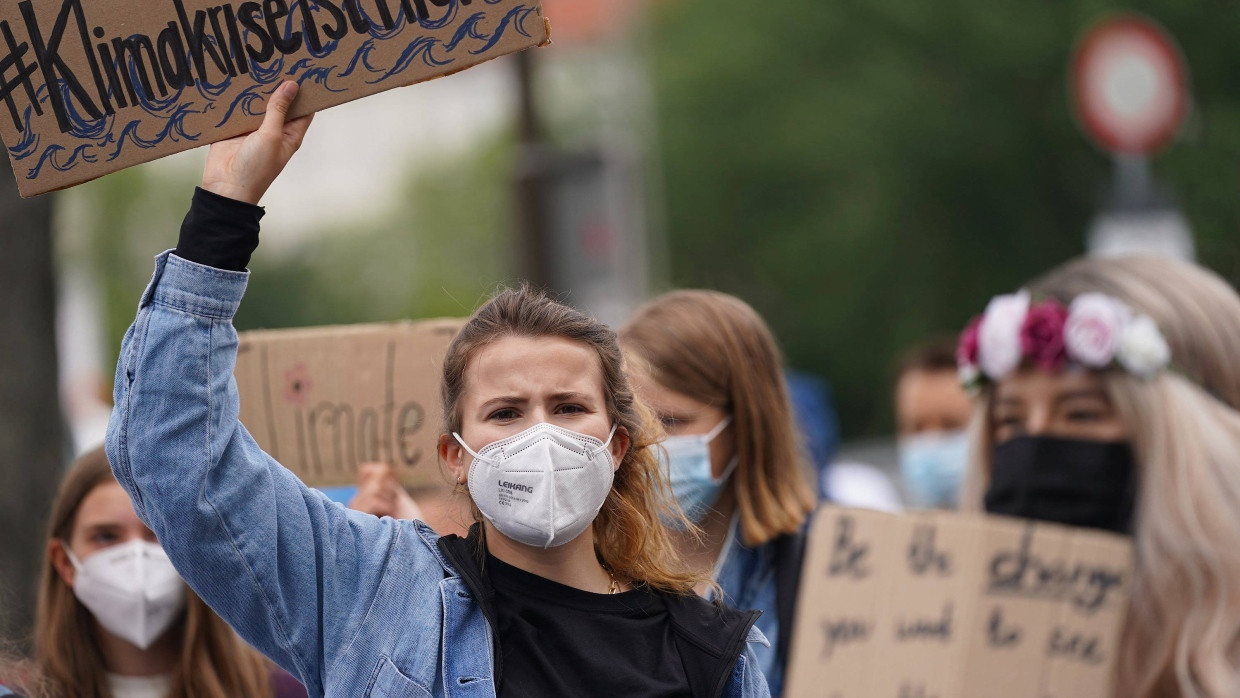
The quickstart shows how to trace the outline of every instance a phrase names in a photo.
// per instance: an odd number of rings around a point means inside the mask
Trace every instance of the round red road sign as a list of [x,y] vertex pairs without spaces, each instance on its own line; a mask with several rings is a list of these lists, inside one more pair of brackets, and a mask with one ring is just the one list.
[[1110,16],[1094,25],[1079,42],[1072,63],[1072,94],[1077,118],[1086,132],[1105,149],[1120,154],[1141,155],[1150,154],[1164,146],[1176,135],[1185,117],[1188,106],[1187,70],[1178,45],[1162,27],[1148,18],[1132,14]]

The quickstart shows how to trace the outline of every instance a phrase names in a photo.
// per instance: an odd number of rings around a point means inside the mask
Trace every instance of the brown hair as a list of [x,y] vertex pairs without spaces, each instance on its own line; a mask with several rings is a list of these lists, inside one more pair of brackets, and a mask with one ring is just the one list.
[[[96,622],[54,568],[49,558],[43,562],[36,613],[34,676],[29,690],[39,698],[112,698],[105,679],[104,659],[96,643]],[[269,667],[258,653],[247,645],[188,588],[186,616],[170,632],[180,633],[181,649],[170,698],[233,698],[237,696],[271,698]],[[53,502],[49,540],[69,540],[81,502],[98,486],[116,482],[102,447],[80,457],[68,471]]]
[[[505,337],[556,337],[582,343],[594,350],[599,358],[607,412],[613,423],[627,430],[631,444],[616,473],[612,489],[593,524],[597,553],[616,574],[666,592],[689,593],[699,577],[683,571],[660,517],[677,516],[653,448],[662,431],[648,410],[633,395],[622,365],[622,357],[616,334],[605,325],[524,285],[515,289],[503,289],[474,314],[451,343],[444,362],[442,392],[443,418],[446,432],[459,432],[462,421],[460,403],[466,384],[466,371],[479,350]],[[482,520],[475,506],[474,520]]]
[[916,371],[933,373],[944,372],[956,373],[958,369],[956,356],[957,338],[949,336],[937,336],[914,346],[903,354],[898,365],[896,375],[897,380],[901,379],[908,373]]
[[623,344],[661,386],[729,412],[733,416],[739,462],[732,484],[739,508],[742,534],[747,545],[757,545],[800,529],[814,505],[814,497],[806,478],[808,467],[793,419],[778,348],[765,322],[750,306],[734,296],[712,291],[688,290],[667,293],[638,310],[622,331]]
[[[1240,343],[1240,298],[1222,279],[1195,265],[1164,258],[1133,257],[1118,259],[1080,259],[1057,268],[1029,286],[1033,295],[1052,297],[1066,304],[1083,293],[1096,292],[1115,297],[1154,320],[1170,346],[1173,367],[1148,381],[1116,369],[1102,375],[1111,398],[1130,435],[1140,470],[1140,495],[1134,525],[1136,571],[1118,658],[1116,698],[1232,698],[1240,693],[1240,548],[1234,540],[1240,527],[1240,364],[1234,358]],[[986,389],[979,402],[972,427],[970,463],[963,502],[979,509],[991,465],[992,434],[990,404],[993,389]]]

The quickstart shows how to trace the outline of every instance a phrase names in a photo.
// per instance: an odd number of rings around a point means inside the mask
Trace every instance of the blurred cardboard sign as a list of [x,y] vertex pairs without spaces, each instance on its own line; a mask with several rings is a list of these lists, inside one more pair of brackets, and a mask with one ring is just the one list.
[[465,321],[444,319],[401,323],[251,332],[241,334],[235,373],[240,395],[242,422],[263,449],[311,486],[324,487],[356,484],[358,464],[379,460],[391,464],[407,487],[435,486],[447,483],[439,468],[436,445],[439,432],[441,367],[448,346]]
[[1133,558],[1131,540],[1115,535],[997,517],[930,512],[900,515],[825,506],[816,514],[808,545],[785,695],[794,698],[1095,698],[1112,695],[1112,677],[1131,581]]
[[[461,71],[493,58],[548,42],[550,30],[537,0],[8,0],[0,4],[0,131],[24,197],[74,185],[137,164],[255,130],[261,122],[266,99],[284,80],[295,80],[304,87],[292,110],[296,117],[394,88]],[[357,148],[382,148],[382,141],[358,124]]]

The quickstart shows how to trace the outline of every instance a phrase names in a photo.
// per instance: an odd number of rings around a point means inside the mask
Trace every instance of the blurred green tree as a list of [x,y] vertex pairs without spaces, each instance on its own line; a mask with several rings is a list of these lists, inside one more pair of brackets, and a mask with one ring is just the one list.
[[511,187],[515,140],[506,130],[490,136],[469,152],[447,162],[412,163],[403,188],[404,194],[389,203],[388,208],[361,226],[345,231],[330,231],[301,246],[291,258],[259,254],[253,260],[249,296],[262,301],[243,304],[235,322],[240,330],[389,321],[407,318],[458,317],[468,316],[500,282],[513,276],[516,257],[511,229]]
[[[651,19],[668,212],[668,234],[674,285],[715,287],[744,297],[763,313],[779,336],[791,364],[824,376],[834,385],[845,435],[871,435],[889,431],[892,362],[904,348],[934,332],[956,332],[993,294],[1008,291],[1083,249],[1086,230],[1110,177],[1109,157],[1092,147],[1076,128],[1068,105],[1066,74],[1073,45],[1084,28],[1120,3],[1092,0],[1029,3],[897,0],[786,0],[758,3],[743,0],[673,0],[659,5]],[[1240,55],[1231,49],[1231,33],[1240,23],[1240,4],[1224,2],[1197,4],[1160,0],[1129,4],[1161,21],[1185,46],[1197,108],[1183,139],[1155,161],[1154,172],[1178,193],[1196,233],[1202,261],[1234,279],[1240,274],[1240,241],[1236,234],[1240,180]]]

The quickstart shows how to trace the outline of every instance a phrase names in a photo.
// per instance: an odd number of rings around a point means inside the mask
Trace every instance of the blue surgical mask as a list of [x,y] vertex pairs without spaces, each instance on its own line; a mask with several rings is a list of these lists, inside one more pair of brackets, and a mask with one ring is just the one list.
[[968,451],[967,433],[962,430],[947,432],[931,432],[903,438],[899,441],[899,464],[905,487],[914,508],[954,508],[958,503],[959,492],[964,476]]
[[690,521],[700,522],[718,499],[725,483],[738,463],[738,458],[734,458],[719,478],[713,478],[709,444],[732,422],[732,417],[728,416],[706,434],[669,436],[663,442],[659,453],[665,467],[672,491],[681,509]]

